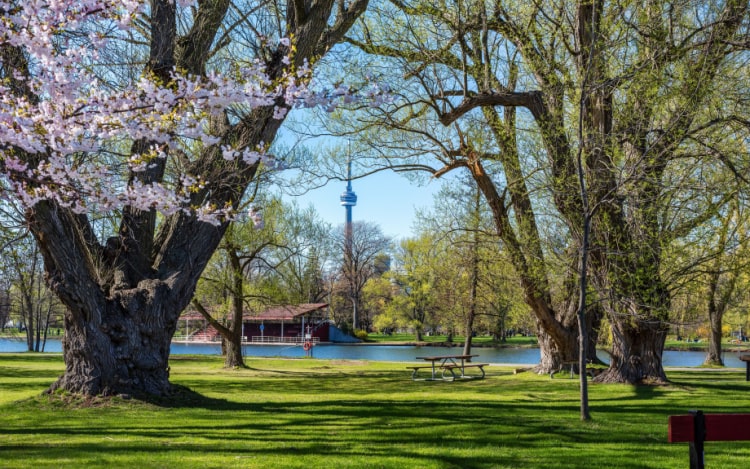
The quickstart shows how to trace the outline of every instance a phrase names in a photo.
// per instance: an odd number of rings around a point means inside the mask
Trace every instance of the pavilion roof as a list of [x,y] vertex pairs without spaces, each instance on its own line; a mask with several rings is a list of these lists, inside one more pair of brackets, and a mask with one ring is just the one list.
[[299,316],[302,316],[325,308],[329,305],[326,303],[304,303],[306,304],[292,305],[286,305],[274,307],[260,313],[260,314],[253,316],[245,316],[245,319],[260,320],[289,320]]
[[205,320],[205,319],[201,314],[196,311],[185,311],[180,315],[179,319],[182,320],[191,320],[189,321],[198,320]]

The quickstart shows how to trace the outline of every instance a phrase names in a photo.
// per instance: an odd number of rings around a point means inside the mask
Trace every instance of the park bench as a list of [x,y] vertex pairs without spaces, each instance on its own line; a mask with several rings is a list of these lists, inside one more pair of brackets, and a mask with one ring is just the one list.
[[750,441],[750,414],[706,414],[698,410],[685,415],[679,415],[669,416],[668,425],[668,443],[689,442],[690,469],[704,469],[704,441]]

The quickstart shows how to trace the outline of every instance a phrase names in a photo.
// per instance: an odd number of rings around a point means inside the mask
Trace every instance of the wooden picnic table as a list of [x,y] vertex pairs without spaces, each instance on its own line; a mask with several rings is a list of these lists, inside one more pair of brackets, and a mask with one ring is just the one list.
[[[417,380],[417,374],[420,369],[428,368],[431,369],[431,377],[426,380],[453,380],[457,378],[467,379],[484,378],[485,374],[483,367],[490,365],[486,363],[467,363],[474,357],[479,355],[462,355],[450,355],[430,356],[416,357],[416,359],[420,359],[431,363],[428,365],[419,365],[406,367],[413,370],[412,375],[412,380]],[[481,376],[466,375],[465,370],[473,367],[477,368],[482,372]],[[447,370],[450,374],[450,379],[445,375]],[[437,370],[441,370],[441,376],[437,375]],[[456,376],[456,370],[460,370],[460,375]]]

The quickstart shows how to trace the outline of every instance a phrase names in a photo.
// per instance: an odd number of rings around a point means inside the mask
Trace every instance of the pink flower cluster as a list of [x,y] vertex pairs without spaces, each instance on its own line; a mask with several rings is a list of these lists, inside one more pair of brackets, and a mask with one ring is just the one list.
[[[98,60],[97,51],[106,42],[102,36],[89,26],[96,24],[127,28],[133,18],[144,6],[144,2],[128,0],[26,0],[22,2],[0,1],[0,47],[14,50],[26,60],[0,83],[0,173],[6,185],[5,197],[14,196],[27,208],[44,199],[52,199],[79,212],[116,210],[128,205],[143,210],[154,209],[166,214],[181,210],[195,212],[201,219],[214,222],[227,214],[224,208],[190,206],[188,194],[205,183],[195,176],[179,173],[177,164],[173,164],[175,176],[161,183],[141,184],[134,178],[128,183],[128,173],[146,171],[156,159],[178,154],[189,157],[207,146],[219,144],[220,136],[209,133],[208,118],[232,106],[240,105],[245,109],[272,105],[279,96],[287,97],[289,107],[309,92],[296,78],[308,79],[309,70],[289,79],[286,88],[270,89],[270,82],[260,66],[242,69],[232,76],[212,74],[206,77],[194,77],[175,74],[169,86],[162,86],[144,77],[120,87],[104,86],[91,70]],[[252,164],[261,158],[270,163],[270,157],[245,149],[223,148],[225,158],[241,157],[245,163]],[[130,147],[137,140],[150,141],[151,147],[142,154],[131,154]],[[179,0],[177,5],[184,6],[192,2]],[[4,64],[9,71],[13,64]],[[275,113],[282,119],[284,112]]]
[[[78,212],[117,210],[127,206],[143,210],[155,209],[164,214],[186,211],[214,224],[230,215],[225,207],[192,207],[188,195],[206,184],[199,176],[181,173],[185,160],[207,147],[221,144],[221,135],[213,135],[208,124],[210,117],[233,107],[248,109],[273,106],[275,119],[283,120],[290,108],[319,106],[331,111],[340,103],[349,103],[364,98],[376,103],[387,99],[387,94],[376,88],[361,94],[352,94],[344,86],[332,91],[313,92],[307,87],[312,71],[305,65],[286,76],[281,85],[273,86],[264,69],[258,64],[236,70],[231,74],[211,73],[204,77],[187,76],[174,72],[167,87],[144,76],[129,83],[107,86],[94,74],[99,58],[98,53],[108,41],[100,32],[104,26],[123,32],[129,28],[133,18],[145,9],[147,2],[134,0],[25,0],[21,2],[0,0],[0,48],[15,48],[26,60],[0,83],[0,174],[6,185],[5,197],[13,196],[28,208],[41,200],[51,199]],[[223,144],[220,155],[226,160],[239,160],[249,165],[261,162],[275,168],[274,159],[261,148],[234,148]],[[183,160],[171,162],[168,180],[144,185],[128,175],[148,170],[159,159],[172,158],[178,154]],[[131,150],[135,141],[150,141],[150,147],[142,154],[133,154]],[[192,4],[192,0],[176,0],[179,8]],[[282,38],[279,46],[288,49],[291,43],[288,38]]]

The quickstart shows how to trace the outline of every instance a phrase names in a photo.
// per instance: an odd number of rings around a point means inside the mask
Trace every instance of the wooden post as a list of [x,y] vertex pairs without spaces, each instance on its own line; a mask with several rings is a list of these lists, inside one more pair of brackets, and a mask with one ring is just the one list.
[[739,356],[740,360],[745,362],[746,364],[746,381],[750,381],[750,354],[743,354]]
[[693,426],[694,436],[693,441],[689,441],[690,461],[690,469],[705,469],[704,456],[704,444],[706,437],[706,431],[705,416],[701,410],[697,410],[688,412],[693,416]]

